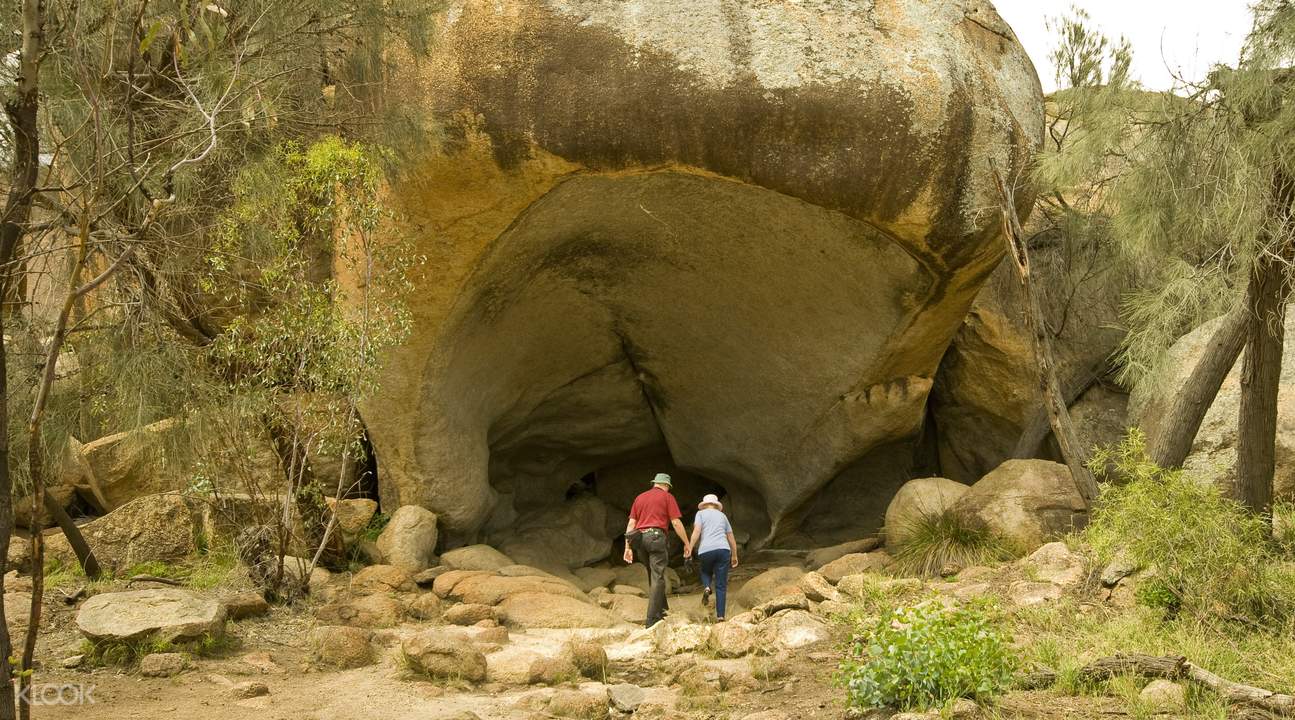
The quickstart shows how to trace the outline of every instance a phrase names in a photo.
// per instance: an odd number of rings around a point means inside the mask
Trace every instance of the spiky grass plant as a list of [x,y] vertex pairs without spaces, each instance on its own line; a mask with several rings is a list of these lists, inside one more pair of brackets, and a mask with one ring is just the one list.
[[938,512],[924,512],[909,521],[904,528],[903,541],[890,550],[898,569],[907,575],[926,576],[938,576],[947,568],[963,568],[1000,562],[1011,558],[1013,554],[1006,544],[986,529],[955,513],[946,510]]

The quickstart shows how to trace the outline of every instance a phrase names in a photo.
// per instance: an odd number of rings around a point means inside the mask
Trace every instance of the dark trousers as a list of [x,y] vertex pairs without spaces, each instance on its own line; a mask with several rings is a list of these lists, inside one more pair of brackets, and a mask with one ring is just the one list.
[[668,549],[666,533],[662,530],[651,528],[643,531],[639,536],[640,557],[647,567],[649,584],[646,626],[650,627],[662,619],[667,606],[667,580],[665,575],[668,564]]
[[715,598],[716,618],[721,619],[725,618],[727,584],[732,555],[730,549],[716,549],[698,555],[701,582],[703,586],[711,588],[714,593]]

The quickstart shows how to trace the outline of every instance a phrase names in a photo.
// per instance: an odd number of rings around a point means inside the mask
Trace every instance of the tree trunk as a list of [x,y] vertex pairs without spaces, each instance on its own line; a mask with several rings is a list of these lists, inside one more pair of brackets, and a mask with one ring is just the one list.
[[[1237,497],[1254,513],[1269,516],[1272,503],[1278,394],[1283,353],[1285,305],[1290,289],[1289,266],[1295,258],[1295,242],[1282,238],[1274,256],[1270,251],[1262,251],[1252,267],[1246,294],[1247,326],[1246,346],[1242,369],[1237,448]],[[1292,206],[1295,202],[1295,179],[1280,172],[1274,180],[1275,214],[1273,221],[1276,227],[1269,235],[1270,240],[1280,237],[1292,221]]]
[[[1011,457],[1021,459],[1035,458],[1040,455],[1041,447],[1051,432],[1050,414],[1045,404],[1041,403],[1030,412]],[[1101,367],[1087,368],[1077,371],[1062,384],[1063,400],[1068,407],[1097,382]]]
[[[19,53],[14,94],[5,102],[4,109],[10,126],[12,139],[12,163],[9,192],[0,226],[0,266],[8,269],[0,275],[0,539],[0,597],[4,593],[3,576],[7,569],[7,550],[14,527],[12,500],[12,482],[9,470],[7,409],[8,399],[6,348],[3,341],[4,319],[11,310],[7,305],[20,285],[11,268],[30,218],[34,195],[38,181],[40,148],[37,113],[39,105],[39,70],[44,38],[43,25],[45,10],[43,0],[24,0],[22,6],[22,39]],[[0,609],[0,710],[0,720],[15,720],[17,707],[14,689],[15,669],[9,659],[13,657],[13,647],[3,609]]]
[[1200,427],[1222,384],[1234,366],[1246,341],[1249,315],[1245,307],[1238,307],[1227,315],[1222,323],[1215,331],[1187,381],[1176,393],[1168,410],[1158,423],[1147,441],[1147,456],[1159,466],[1165,468],[1180,468],[1190,451]]
[[1033,287],[1027,247],[1017,214],[1012,190],[994,167],[994,174],[1000,197],[1003,229],[1010,257],[1018,274],[1026,307],[1026,315],[1039,373],[1039,389],[1048,413],[1050,424],[1076,487],[1086,506],[1090,509],[1098,494],[1097,482],[1087,465],[1089,455],[1077,436],[1056,376],[1055,366],[1045,320]]

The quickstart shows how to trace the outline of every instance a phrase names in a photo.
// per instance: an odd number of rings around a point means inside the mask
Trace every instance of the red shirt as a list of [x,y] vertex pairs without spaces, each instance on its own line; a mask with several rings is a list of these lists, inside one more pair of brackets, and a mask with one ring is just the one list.
[[678,504],[672,494],[658,487],[654,487],[637,496],[631,508],[629,515],[635,522],[636,529],[658,528],[664,530],[669,526],[671,520],[682,518]]

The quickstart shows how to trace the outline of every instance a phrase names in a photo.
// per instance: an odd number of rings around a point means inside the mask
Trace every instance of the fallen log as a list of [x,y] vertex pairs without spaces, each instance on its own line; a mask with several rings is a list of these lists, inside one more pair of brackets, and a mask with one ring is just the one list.
[[[1079,672],[1079,678],[1085,682],[1104,682],[1121,675],[1133,675],[1148,678],[1188,681],[1208,688],[1234,704],[1246,706],[1280,717],[1295,717],[1295,696],[1276,692],[1227,680],[1189,661],[1183,656],[1155,656],[1136,654],[1119,654],[1097,660],[1083,667]],[[1057,678],[1056,671],[1045,669],[1019,675],[1016,684],[1023,689],[1040,689],[1054,684]],[[1261,717],[1252,713],[1247,716],[1243,712],[1242,717]]]

